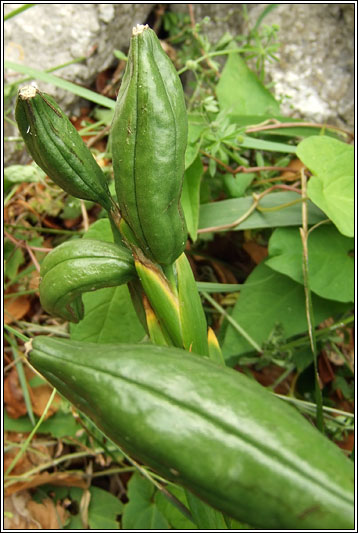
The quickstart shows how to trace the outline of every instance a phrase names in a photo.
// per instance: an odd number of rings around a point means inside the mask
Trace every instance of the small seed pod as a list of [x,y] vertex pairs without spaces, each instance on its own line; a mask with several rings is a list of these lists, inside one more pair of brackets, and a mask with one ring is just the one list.
[[110,195],[105,176],[76,129],[51,96],[43,93],[33,86],[26,86],[19,90],[16,104],[15,115],[19,129],[29,152],[34,160],[47,175],[66,192],[78,198],[93,201],[99,203],[108,211],[113,210],[114,203]]

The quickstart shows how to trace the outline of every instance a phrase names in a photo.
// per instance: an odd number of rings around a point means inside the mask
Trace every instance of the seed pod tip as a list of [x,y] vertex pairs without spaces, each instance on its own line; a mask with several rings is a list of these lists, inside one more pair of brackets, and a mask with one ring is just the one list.
[[133,36],[141,34],[143,31],[149,27],[148,24],[144,25],[140,24],[137,24],[133,29],[132,34]]
[[23,100],[27,100],[35,97],[37,93],[37,88],[31,85],[30,85],[22,87],[19,91],[19,97]]

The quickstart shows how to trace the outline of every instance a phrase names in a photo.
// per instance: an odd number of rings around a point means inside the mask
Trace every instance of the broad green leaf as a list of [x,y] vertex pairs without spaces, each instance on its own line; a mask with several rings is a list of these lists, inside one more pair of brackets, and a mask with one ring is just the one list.
[[[175,506],[173,504],[162,492],[156,490],[155,498],[155,502],[157,505],[158,509],[167,520],[172,529],[183,530],[189,529],[194,530],[198,528],[192,521],[185,517],[183,513]],[[187,507],[188,507],[186,496],[186,491],[181,487],[174,485],[169,485],[165,488],[174,496]]]
[[[253,202],[253,198],[249,195],[242,198],[232,199],[204,204],[200,205],[199,222],[199,229],[209,228],[215,226],[221,226],[235,222],[249,210]],[[302,224],[302,207],[300,203],[297,203],[278,210],[263,212],[256,210],[238,226],[231,229],[231,231],[246,229],[267,228],[281,226],[296,226]],[[288,191],[268,194],[260,201],[260,206],[269,208],[283,206],[300,198],[296,193]],[[308,219],[310,226],[327,218],[323,212],[310,202],[308,202]],[[226,230],[217,230],[220,231],[228,231]]]
[[[283,325],[285,339],[307,331],[307,321],[305,307],[305,298],[303,286],[286,276],[276,272],[261,262],[247,278],[248,287],[243,286],[237,301],[232,311],[231,317],[260,345],[267,339],[277,324]],[[235,363],[241,354],[252,352],[252,346],[229,324],[225,334],[222,350],[226,359],[229,364]],[[316,324],[330,317],[347,310],[351,305],[324,299],[312,294],[312,300]],[[257,284],[250,286],[253,282]]]
[[156,487],[147,480],[141,477],[139,474],[135,473],[131,478],[128,484],[127,496],[130,501],[124,507],[122,518],[122,529],[130,529],[145,530],[152,529],[156,530],[167,529],[171,529],[169,523],[159,509],[154,498]]
[[120,529],[117,518],[122,512],[123,508],[123,504],[119,499],[109,492],[91,485],[90,490],[91,498],[88,510],[88,520],[90,528],[97,531],[107,529]]
[[[310,289],[321,297],[344,302],[354,302],[354,258],[350,254],[354,247],[354,240],[343,236],[333,225],[317,227],[308,237],[309,277]],[[303,284],[302,261],[302,242],[298,228],[277,228],[271,237],[269,243],[269,258],[265,264],[280,273],[285,274],[294,280]]]
[[106,288],[90,293],[83,294],[83,299],[85,314],[84,319],[76,324],[70,324],[70,333],[72,339],[100,343],[122,343],[139,342],[145,336],[145,332],[135,312],[128,289],[126,285],[121,286]]
[[193,517],[196,524],[200,530],[216,530],[229,529],[225,521],[222,513],[214,509],[210,506],[188,491],[186,491],[186,495],[189,507]]
[[233,53],[229,55],[216,88],[216,93],[221,110],[225,109],[229,112],[237,114],[254,114],[258,115],[273,114],[271,115],[279,114],[279,105],[273,96],[262,84],[256,75],[249,69],[244,60],[239,54]]
[[109,220],[107,218],[103,218],[98,220],[91,225],[88,230],[83,236],[84,239],[95,239],[107,242],[113,243],[113,237]]
[[[70,436],[75,436],[79,428],[79,427],[71,412],[66,413],[61,411],[59,411],[43,422],[40,427],[39,434],[49,434],[56,438],[62,438]],[[32,431],[33,426],[27,415],[17,419],[13,419],[7,415],[6,411],[4,411],[4,431],[12,431],[20,433],[26,433]]]
[[354,147],[350,145],[326,136],[312,136],[302,141],[297,148],[297,155],[313,174],[308,183],[307,190],[309,198],[325,212],[342,234],[348,237],[354,237]]
[[203,166],[199,155],[188,169],[185,170],[181,200],[181,201],[189,234],[194,243],[197,237],[197,232],[199,215],[200,193],[200,183],[203,171]]

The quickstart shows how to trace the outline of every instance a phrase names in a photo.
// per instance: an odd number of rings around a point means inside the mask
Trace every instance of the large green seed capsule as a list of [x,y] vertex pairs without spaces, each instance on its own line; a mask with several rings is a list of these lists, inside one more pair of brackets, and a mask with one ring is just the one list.
[[183,90],[180,80],[171,61],[163,50],[154,31],[147,26],[138,25],[133,31],[126,70],[118,96],[112,128],[112,154],[117,196],[122,216],[132,231],[144,254],[152,260],[162,264],[171,264],[183,252],[187,236],[185,221],[181,210],[180,199],[184,169],[184,159],[187,140],[187,118]]
[[31,86],[20,88],[16,104],[15,115],[20,132],[33,159],[52,180],[68,193],[78,198],[100,203],[108,212],[113,208],[113,204],[104,174],[75,128],[51,96],[43,93]]
[[162,476],[183,486],[219,510],[257,528],[277,530],[354,529],[354,466],[338,447],[321,434],[294,409],[242,374],[176,348],[141,344],[104,345],[38,336],[33,341],[29,361],[63,395],[86,414],[116,443],[128,453],[152,468]]

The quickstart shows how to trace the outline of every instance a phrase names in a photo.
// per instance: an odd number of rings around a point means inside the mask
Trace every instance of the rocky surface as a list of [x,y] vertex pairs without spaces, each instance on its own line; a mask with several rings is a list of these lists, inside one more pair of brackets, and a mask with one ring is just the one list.
[[[266,71],[274,85],[273,89],[276,97],[282,101],[282,111],[285,115],[305,118],[317,122],[325,122],[343,126],[352,129],[354,121],[354,4],[306,4],[281,4],[270,12],[263,20],[262,25],[279,25],[278,42],[282,44],[277,54],[279,61],[268,64]],[[205,33],[211,42],[216,42],[226,31],[230,31],[232,35],[245,34],[254,26],[260,15],[269,4],[248,4],[249,18],[246,22],[241,5],[225,4],[193,4],[194,18],[198,22],[205,17],[211,18],[203,27]],[[188,11],[188,4],[170,5],[173,11]]]

